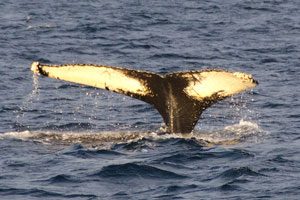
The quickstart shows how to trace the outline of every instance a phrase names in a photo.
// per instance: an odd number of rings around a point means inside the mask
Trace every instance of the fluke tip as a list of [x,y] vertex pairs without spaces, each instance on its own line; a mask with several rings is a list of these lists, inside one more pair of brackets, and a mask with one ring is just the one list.
[[31,65],[31,71],[35,74],[39,74],[39,62],[33,62]]

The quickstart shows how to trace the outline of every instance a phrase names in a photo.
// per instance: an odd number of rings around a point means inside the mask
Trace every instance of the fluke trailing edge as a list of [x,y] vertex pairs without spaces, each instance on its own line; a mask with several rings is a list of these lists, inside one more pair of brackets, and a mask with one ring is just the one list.
[[233,95],[255,87],[258,83],[251,75],[239,72],[230,72],[223,70],[216,69],[210,70],[195,71],[179,72],[162,75],[149,72],[101,65],[79,64],[51,65],[41,64],[37,62],[32,62],[31,69],[34,73],[43,75],[48,77],[99,88],[127,95],[146,102],[154,106],[160,113],[167,127],[167,132],[174,133],[188,133],[192,131],[198,120],[202,112],[216,102]]

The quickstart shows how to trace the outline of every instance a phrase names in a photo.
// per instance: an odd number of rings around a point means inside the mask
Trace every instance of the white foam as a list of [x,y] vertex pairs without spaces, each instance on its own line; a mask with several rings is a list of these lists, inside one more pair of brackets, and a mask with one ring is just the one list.
[[249,121],[240,120],[239,124],[235,124],[228,126],[224,127],[223,129],[210,132],[204,133],[201,134],[201,138],[212,143],[219,144],[228,144],[232,143],[232,144],[251,141],[252,142],[258,142],[261,137],[266,133],[262,130],[257,123]]
[[249,121],[245,121],[242,119],[241,119],[238,124],[236,124],[228,126],[225,127],[224,130],[235,132],[237,134],[248,133],[249,131],[253,131],[260,132],[261,130],[258,125],[257,123]]

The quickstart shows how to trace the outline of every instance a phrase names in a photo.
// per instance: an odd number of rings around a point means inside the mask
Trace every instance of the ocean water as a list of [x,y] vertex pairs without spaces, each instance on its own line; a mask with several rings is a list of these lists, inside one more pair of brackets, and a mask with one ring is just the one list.
[[[250,1],[233,0],[229,1],[97,1],[93,0],[81,1],[28,1],[5,0],[0,3],[0,199],[211,199],[300,199],[300,17],[300,0]],[[50,64],[77,63],[88,63],[101,64],[153,71],[159,73],[217,68],[251,73],[260,83],[255,89],[220,102],[205,111],[191,135],[161,134],[162,120],[158,112],[146,103],[124,96],[92,88],[41,77],[33,77],[29,67],[34,60]]]

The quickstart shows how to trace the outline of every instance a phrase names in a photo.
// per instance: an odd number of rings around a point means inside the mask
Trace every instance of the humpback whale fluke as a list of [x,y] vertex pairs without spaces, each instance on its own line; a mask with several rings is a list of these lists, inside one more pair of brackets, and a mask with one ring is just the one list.
[[225,98],[255,87],[258,83],[251,75],[240,72],[230,72],[225,70],[215,69],[210,69],[198,71],[192,71],[171,73],[164,75],[143,71],[108,66],[87,64],[77,64],[51,65],[41,64],[37,62],[33,62],[31,66],[32,73],[40,74],[48,77],[99,88],[127,95],[146,102],[154,106],[160,113],[167,127],[167,132],[174,133],[188,133],[192,131],[203,111],[215,103]]

